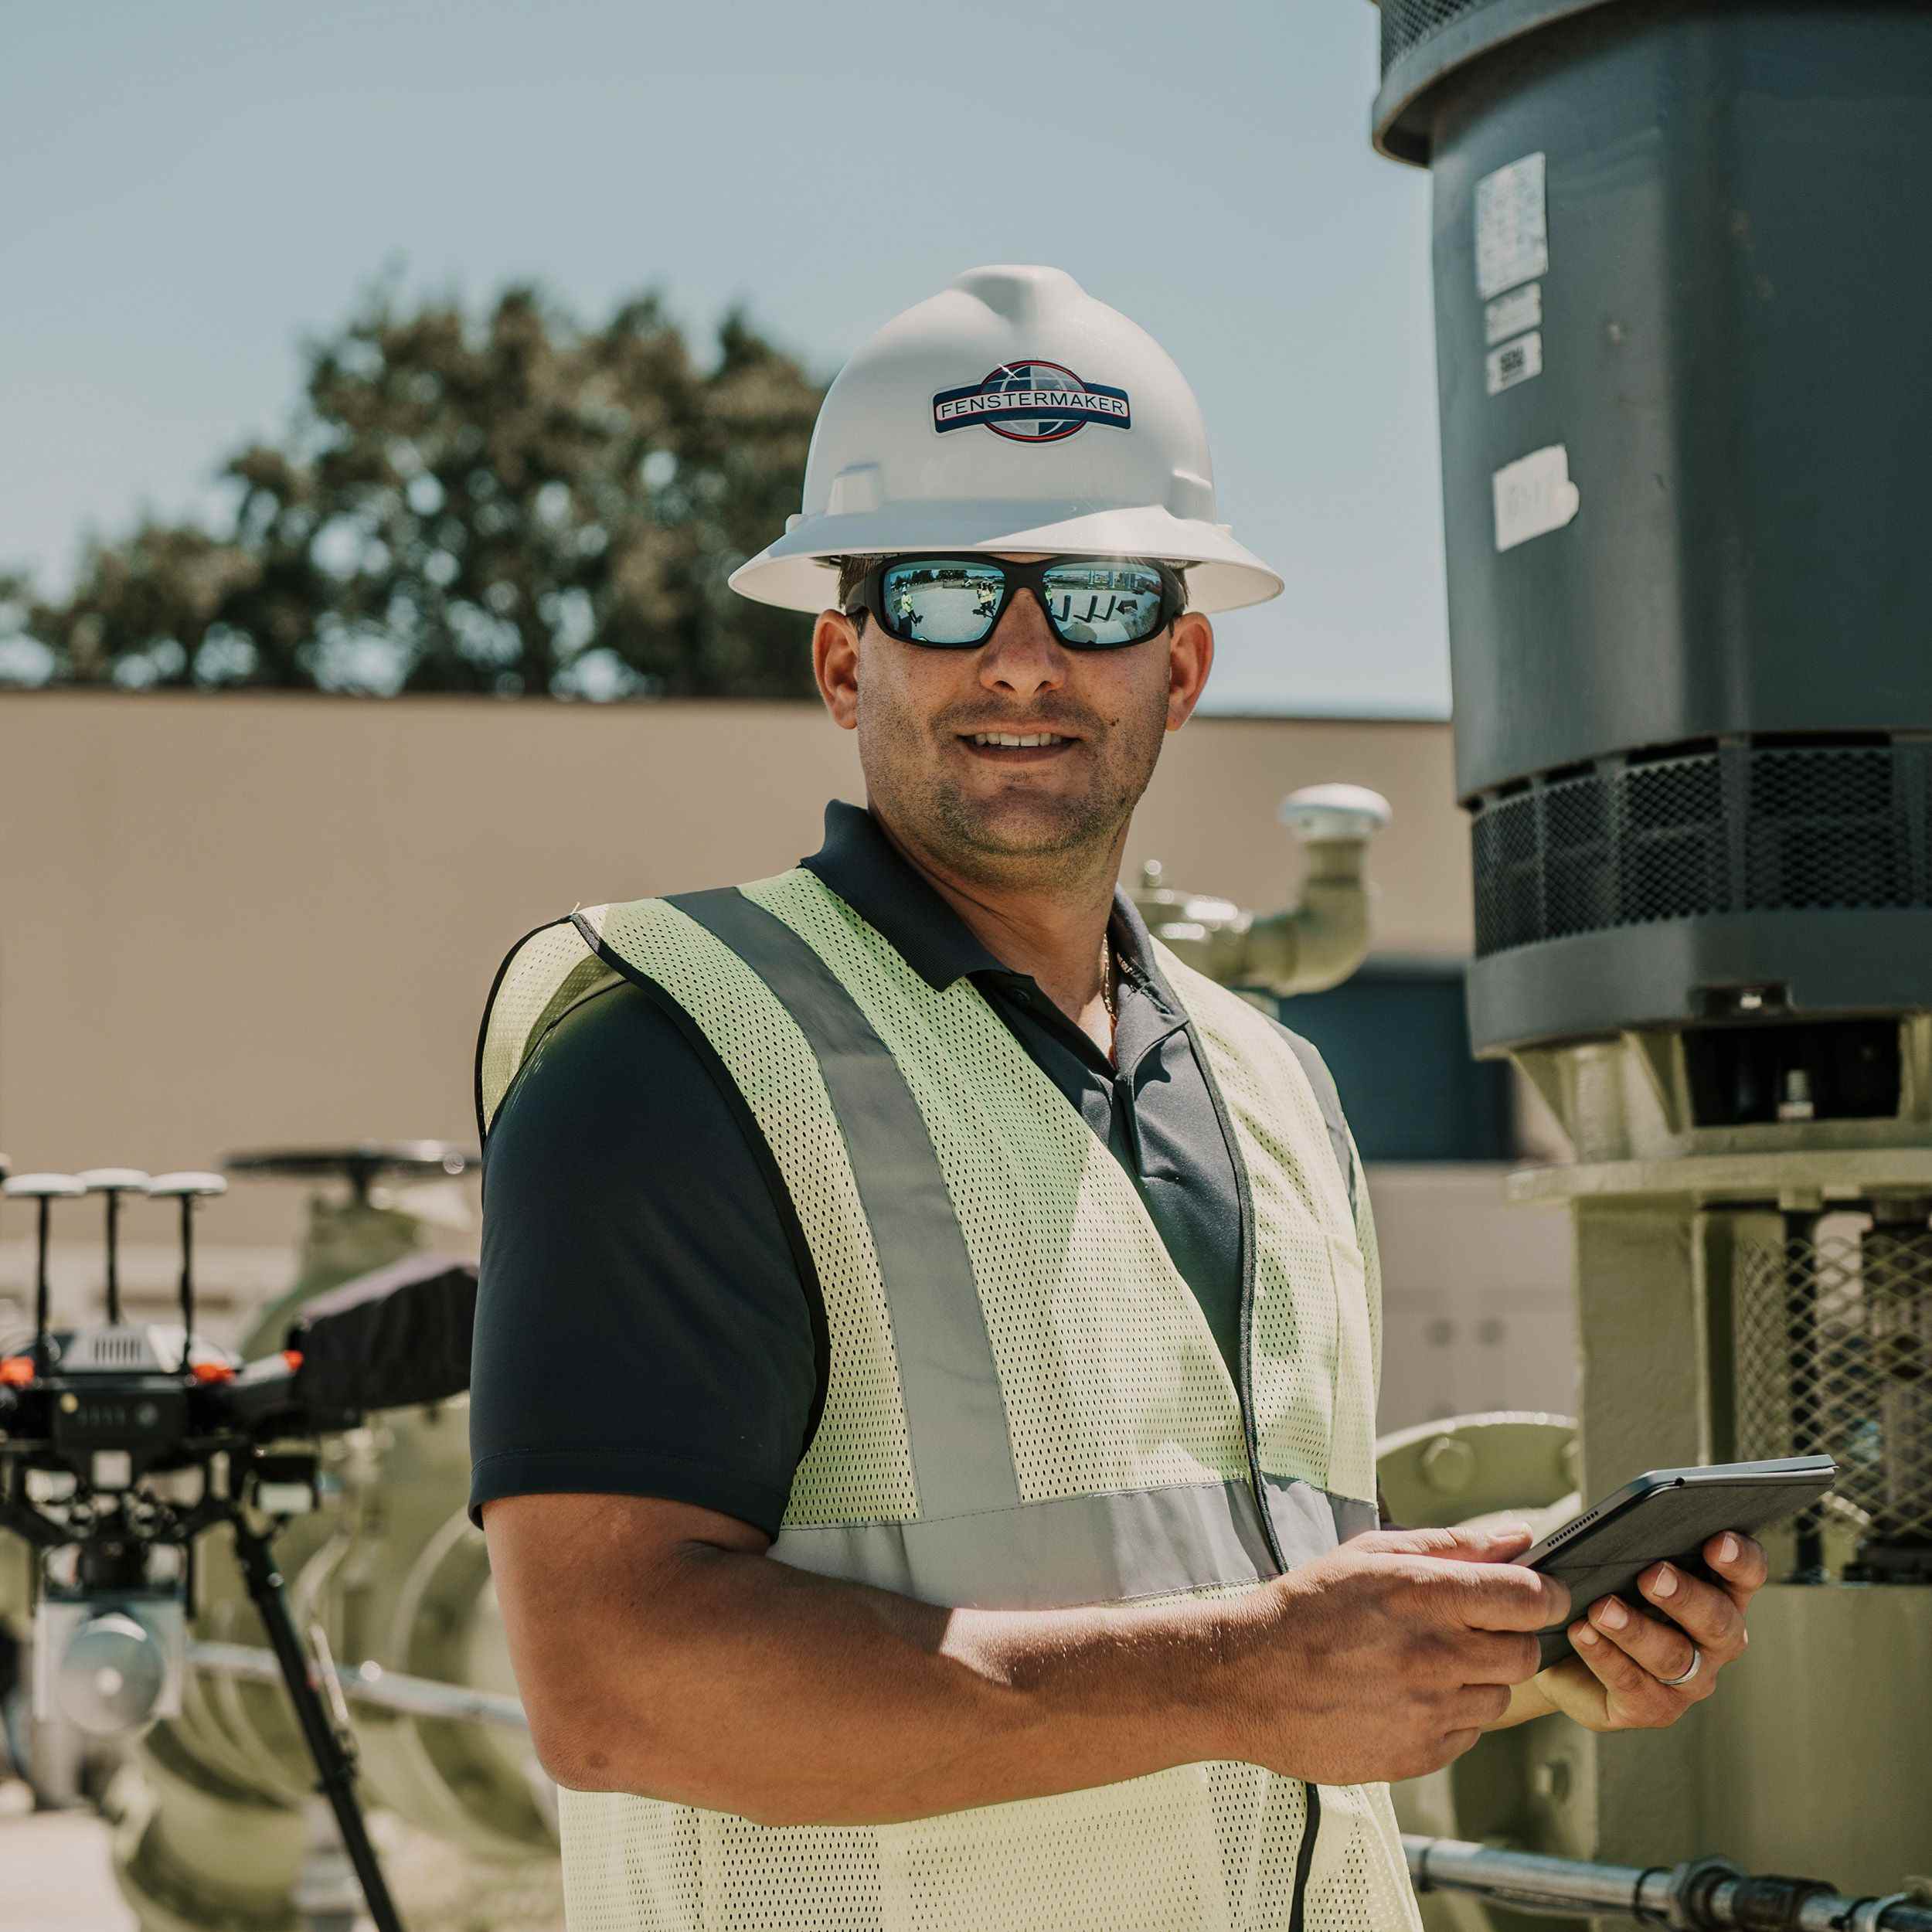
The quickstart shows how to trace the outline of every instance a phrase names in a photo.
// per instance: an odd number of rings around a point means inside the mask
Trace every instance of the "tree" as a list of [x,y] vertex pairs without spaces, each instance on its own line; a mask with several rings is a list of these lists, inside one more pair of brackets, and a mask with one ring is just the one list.
[[655,294],[625,301],[601,328],[584,328],[532,286],[505,291],[478,325],[447,301],[403,308],[380,291],[335,332],[308,347],[304,401],[287,439],[240,449],[221,466],[235,493],[232,527],[223,533],[148,521],[121,541],[90,546],[72,595],[57,604],[34,600],[18,580],[0,580],[0,604],[12,604],[18,634],[43,646],[56,681],[187,686],[233,685],[573,695],[807,695],[812,685],[797,617],[733,596],[724,577],[777,532],[794,508],[821,388],[735,312],[719,328],[715,359],[700,368]]

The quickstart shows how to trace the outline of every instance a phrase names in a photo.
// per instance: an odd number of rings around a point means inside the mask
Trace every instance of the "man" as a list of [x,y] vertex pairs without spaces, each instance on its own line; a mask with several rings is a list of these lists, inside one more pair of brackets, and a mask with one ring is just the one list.
[[1645,1586],[1664,1622],[1599,1604],[1572,1627],[1580,1655],[1539,1675],[1532,1633],[1569,1614],[1564,1587],[1512,1563],[1529,1533],[1377,1531],[1372,1455],[1379,1295],[1367,1196],[1332,1086],[1311,1049],[1156,946],[1115,883],[1132,809],[1209,675],[1213,611],[1274,595],[1281,581],[1217,524],[1206,440],[1192,392],[1153,342],[1055,270],[981,269],[888,325],[841,373],[816,428],[801,517],[732,580],[745,594],[811,611],[817,682],[835,724],[856,732],[869,806],[831,808],[823,849],[777,879],[580,912],[529,936],[499,974],[479,1049],[487,1203],[472,1413],[474,1489],[539,1755],[557,1780],[573,1926],[617,1928],[1388,1928],[1417,1923],[1386,1784],[1447,1763],[1486,1730],[1560,1709],[1597,1730],[1672,1722],[1737,1651],[1762,1553],[1741,1538],[1709,1552],[1724,1589],[1661,1570]]

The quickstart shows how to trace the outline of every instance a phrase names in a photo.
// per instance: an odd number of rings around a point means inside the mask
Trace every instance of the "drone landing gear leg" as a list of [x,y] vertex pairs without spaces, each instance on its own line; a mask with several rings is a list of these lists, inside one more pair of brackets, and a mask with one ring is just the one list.
[[352,1752],[331,1721],[318,1691],[310,1681],[308,1663],[290,1613],[269,1539],[253,1529],[237,1511],[230,1517],[238,1556],[250,1595],[262,1618],[318,1772],[318,1788],[330,1804],[344,1847],[361,1886],[376,1932],[404,1932],[369,1836],[355,1792]]

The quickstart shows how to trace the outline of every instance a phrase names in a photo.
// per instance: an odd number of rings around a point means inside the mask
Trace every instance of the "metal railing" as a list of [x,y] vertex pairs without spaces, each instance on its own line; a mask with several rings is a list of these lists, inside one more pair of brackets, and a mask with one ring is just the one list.
[[[519,1700],[512,1696],[476,1690],[387,1670],[379,1664],[367,1662],[324,1671],[324,1689],[330,1676],[346,1699],[409,1715],[476,1721],[528,1733],[528,1721]],[[269,1650],[224,1642],[192,1641],[187,1647],[187,1661],[193,1668],[281,1688],[284,1681],[274,1655]]]
[[1904,1893],[1858,1900],[1838,1893],[1825,1881],[1774,1875],[1752,1876],[1721,1858],[1703,1858],[1670,1867],[1619,1866],[1512,1852],[1472,1842],[1405,1834],[1402,1842],[1417,1891],[1451,1890],[1468,1893],[1524,1912],[1577,1917],[1620,1917],[1676,1928],[1779,1927],[1794,1932],[1932,1932],[1932,1900]]

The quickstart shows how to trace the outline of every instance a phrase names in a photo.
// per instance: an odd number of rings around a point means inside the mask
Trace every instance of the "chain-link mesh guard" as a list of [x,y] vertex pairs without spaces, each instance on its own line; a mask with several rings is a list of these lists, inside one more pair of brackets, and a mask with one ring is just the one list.
[[1825,1452],[1841,1466],[1835,1495],[1866,1522],[1865,1546],[1922,1545],[1932,1566],[1932,1234],[1923,1223],[1887,1223],[1845,1213],[1817,1222],[1810,1236],[1738,1242],[1733,1290],[1738,1455],[1744,1460]]

